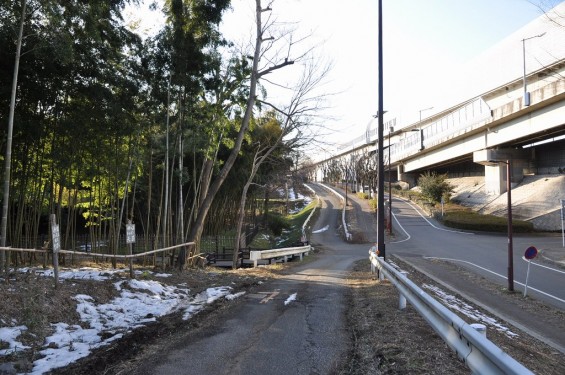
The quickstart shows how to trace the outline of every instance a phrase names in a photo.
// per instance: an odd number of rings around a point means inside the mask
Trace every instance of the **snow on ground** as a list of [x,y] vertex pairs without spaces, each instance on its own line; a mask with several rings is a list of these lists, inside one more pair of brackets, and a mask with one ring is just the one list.
[[[177,311],[184,311],[183,317],[185,320],[197,313],[205,306],[221,298],[232,300],[243,295],[244,293],[231,294],[231,287],[225,286],[210,288],[194,296],[190,296],[190,290],[176,286],[165,285],[153,280],[120,280],[114,284],[120,295],[110,302],[97,305],[91,296],[80,294],[73,297],[77,303],[77,312],[88,328],[84,328],[80,325],[70,325],[66,323],[53,323],[54,334],[47,338],[40,353],[44,357],[34,362],[34,366],[30,374],[43,374],[55,368],[63,367],[90,354],[92,350],[102,347],[121,337],[126,333],[147,323],[156,321],[158,317]],[[9,348],[0,350],[0,356],[28,349],[17,338],[28,328],[24,326],[15,326],[16,322],[0,322],[4,325],[14,325],[0,328],[0,341],[6,342]],[[92,268],[61,270],[58,276],[62,279],[77,279],[108,280],[113,274],[124,270],[106,270],[102,271]],[[49,277],[53,277],[53,272],[48,270],[38,270],[27,268],[22,272],[32,272]],[[168,277],[170,274],[159,274],[158,277]]]
[[[290,214],[295,214],[301,211],[306,206],[311,203],[312,199],[310,196],[305,196],[294,190],[293,188],[289,187],[288,190],[288,201],[301,201],[304,203],[301,205],[297,205],[292,209],[288,210]],[[277,192],[282,197],[286,197],[286,193],[284,189],[278,189]]]
[[329,225],[326,225],[326,226],[320,229],[312,231],[313,235],[315,233],[319,233],[324,232],[328,230],[329,230]]
[[287,305],[291,303],[291,302],[296,300],[297,294],[298,293],[295,293],[291,295],[285,300],[284,305]]
[[511,338],[518,336],[500,323],[495,319],[479,311],[472,306],[454,296],[447,293],[438,287],[427,284],[423,284],[422,287],[431,291],[439,298],[444,305],[451,309],[462,313],[477,322],[479,322],[491,327]]

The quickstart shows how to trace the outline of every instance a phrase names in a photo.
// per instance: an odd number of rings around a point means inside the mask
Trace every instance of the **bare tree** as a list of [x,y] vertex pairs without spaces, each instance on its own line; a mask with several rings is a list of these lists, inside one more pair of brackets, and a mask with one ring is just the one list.
[[361,182],[362,186],[369,186],[370,191],[376,191],[378,177],[376,161],[376,156],[372,153],[364,149],[362,154],[358,159],[356,165],[356,174]]
[[565,27],[565,11],[561,8],[557,9],[562,2],[562,0],[533,0],[529,2],[538,8],[547,18],[551,22],[560,27]]
[[[269,2],[267,7],[263,8],[261,0],[256,0],[255,21],[256,25],[256,34],[252,68],[249,83],[249,92],[245,107],[245,111],[241,122],[241,126],[235,140],[230,154],[224,163],[218,175],[211,183],[209,188],[201,204],[198,208],[197,214],[189,235],[189,241],[194,242],[198,242],[201,237],[205,221],[213,201],[220,188],[226,179],[236,160],[242,145],[244,138],[247,133],[256,101],[258,83],[261,78],[273,72],[293,64],[295,60],[290,57],[290,46],[287,44],[287,53],[284,55],[274,55],[274,59],[264,59],[267,50],[274,48],[280,40],[275,40],[275,38],[267,35],[269,28],[272,24],[269,17],[264,23],[263,14],[267,12],[271,12],[273,1]],[[184,268],[186,264],[187,253],[185,249],[180,251],[178,261],[179,267]],[[194,255],[198,249],[193,248],[189,255]]]
[[308,143],[311,139],[305,136],[306,131],[316,113],[321,107],[325,95],[317,95],[316,90],[326,76],[330,68],[330,65],[320,66],[313,59],[307,59],[300,79],[294,89],[288,105],[284,108],[279,108],[271,102],[261,100],[261,102],[275,110],[279,114],[281,128],[277,137],[273,139],[266,138],[266,142],[259,141],[256,146],[250,173],[243,189],[240,201],[236,231],[236,237],[234,243],[233,268],[237,268],[237,261],[240,243],[239,239],[241,234],[245,213],[245,209],[248,191],[260,167],[276,149],[282,146],[289,150],[296,149],[303,145]]

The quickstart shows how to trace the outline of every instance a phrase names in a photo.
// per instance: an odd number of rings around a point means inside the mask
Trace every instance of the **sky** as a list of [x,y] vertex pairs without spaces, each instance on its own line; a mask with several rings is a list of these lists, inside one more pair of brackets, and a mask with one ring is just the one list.
[[[407,123],[418,121],[421,109],[435,107],[421,112],[424,118],[445,109],[434,100],[444,85],[448,85],[447,76],[495,44],[542,14],[535,0],[397,0],[391,1],[383,0],[383,73],[385,121],[393,116]],[[328,93],[337,93],[331,97],[326,117],[331,118],[326,124],[334,131],[326,137],[339,143],[362,135],[378,109],[378,64],[377,33],[378,11],[377,0],[357,0],[345,2],[340,0],[274,0],[271,13],[281,21],[291,22],[305,34],[310,34],[311,44],[317,46],[320,58],[332,60],[333,68],[329,76],[329,84],[324,86]],[[232,0],[233,10],[226,15],[222,29],[226,35],[249,35],[253,20],[254,0]]]
[[[540,6],[547,8],[559,0],[383,0],[383,73],[385,122],[394,116],[405,124],[416,123],[421,113],[423,118],[445,109],[438,99],[449,84],[450,75],[509,35],[543,14]],[[320,114],[325,127],[324,136],[330,144],[339,144],[362,135],[378,110],[378,29],[378,0],[274,0],[271,5],[272,11],[263,13],[265,18],[268,14],[287,27],[294,27],[298,36],[308,36],[303,43],[305,47],[315,46],[315,54],[321,61],[330,62],[333,67],[320,91],[328,96],[325,110]],[[230,39],[239,44],[249,41],[254,32],[255,0],[232,0],[232,9],[225,14],[220,30]],[[134,9],[130,13],[142,16],[144,28],[157,28],[162,19],[158,14]],[[297,76],[296,69],[287,68],[274,76],[286,85]],[[267,85],[268,92],[276,98],[283,97],[275,87]]]
[[[33,363],[33,369],[27,374],[34,375],[44,374],[54,369],[66,366],[119,339],[126,333],[155,321],[160,317],[178,311],[183,311],[183,318],[187,320],[202,310],[204,306],[220,299],[233,300],[243,296],[246,292],[235,292],[228,286],[211,287],[198,294],[191,293],[185,284],[175,285],[168,285],[157,280],[145,280],[127,279],[119,275],[129,274],[127,269],[116,270],[87,268],[61,270],[59,274],[60,283],[86,279],[97,281],[117,278],[114,284],[120,295],[107,303],[99,304],[90,296],[82,294],[73,297],[77,311],[83,324],[79,325],[71,325],[65,322],[52,322],[53,334],[47,338],[43,348],[37,353],[40,358]],[[517,336],[492,317],[485,315],[453,296],[438,288],[424,285],[424,287],[440,298],[446,306],[453,310],[462,312],[473,321],[482,323],[512,337]],[[18,339],[28,328],[18,322],[19,317],[13,317],[10,322],[0,322],[0,340],[3,344],[0,356],[9,355],[15,351],[22,352],[35,349],[24,346]],[[52,270],[24,268],[18,270],[23,273],[33,273],[49,278],[53,277]],[[294,293],[281,303],[287,306],[300,300],[299,293]],[[153,274],[158,278],[166,279],[170,273]],[[151,272],[138,270],[136,274]]]

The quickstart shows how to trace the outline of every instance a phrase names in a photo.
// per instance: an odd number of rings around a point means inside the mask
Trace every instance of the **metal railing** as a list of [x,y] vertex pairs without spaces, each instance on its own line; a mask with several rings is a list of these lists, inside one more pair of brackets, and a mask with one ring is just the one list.
[[303,259],[303,255],[307,255],[312,249],[310,245],[299,247],[293,247],[277,249],[257,251],[250,251],[250,258],[253,262],[254,267],[257,267],[258,260],[270,260],[276,258],[283,258],[285,263],[288,257],[291,257],[297,255],[299,256],[301,261]]
[[431,326],[435,331],[458,356],[474,374],[534,374],[507,354],[465,321],[429,295],[407,278],[405,274],[397,270],[389,264],[385,262],[383,258],[378,257],[374,251],[369,251],[372,273],[378,268],[379,276],[384,276],[394,284],[401,296],[400,306],[406,299]]

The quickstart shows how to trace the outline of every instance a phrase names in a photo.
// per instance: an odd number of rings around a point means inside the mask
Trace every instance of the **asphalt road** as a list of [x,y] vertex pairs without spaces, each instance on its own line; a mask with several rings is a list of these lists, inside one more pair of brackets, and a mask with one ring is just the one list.
[[336,235],[336,228],[341,219],[341,202],[330,192],[318,186],[313,186],[322,200],[323,207],[313,230],[329,228],[311,236],[313,246],[324,246],[324,254],[315,260],[302,263],[292,268],[292,273],[274,281],[264,284],[255,293],[242,296],[234,307],[226,310],[218,318],[214,329],[190,333],[166,347],[157,355],[141,364],[136,373],[141,374],[200,374],[327,374],[336,366],[340,357],[348,348],[349,340],[344,326],[345,306],[344,295],[347,270],[355,260],[367,257],[368,245],[349,245]]
[[[506,234],[472,233],[458,231],[443,227],[439,224],[421,214],[420,210],[411,203],[398,199],[393,199],[393,213],[395,220],[395,231],[397,238],[386,248],[390,253],[408,257],[430,257],[448,260],[508,288],[508,238]],[[534,259],[530,267],[530,273],[528,279],[528,294],[546,302],[560,309],[565,310],[565,270],[558,267],[542,263]],[[561,238],[554,236],[535,236],[513,235],[513,256],[514,290],[523,292],[527,274],[528,262],[523,259],[525,251],[528,247],[533,246],[540,249],[560,245]]]
[[[459,269],[449,265],[456,265],[499,284],[503,290],[508,288],[508,238],[506,234],[472,233],[450,229],[425,216],[418,207],[405,200],[393,198],[393,236],[386,235],[385,239],[387,260],[397,257],[408,263],[437,282],[523,331],[550,345],[565,354],[565,322],[554,314],[548,314],[546,309],[522,309],[509,294],[501,297],[479,283],[471,283],[468,278],[462,277]],[[563,268],[534,259],[531,263],[527,294],[559,310],[565,310],[565,273]],[[539,249],[561,249],[561,237],[550,235],[515,235],[513,241],[514,289],[521,296],[523,292],[528,264],[522,257],[527,247],[534,246]],[[374,220],[368,216],[363,217],[359,210],[369,211],[367,203],[350,194],[349,201],[355,210],[356,222]],[[368,233],[363,235],[375,241]],[[362,225],[358,225],[364,231],[368,230]],[[340,194],[344,194],[343,190],[336,189]]]

